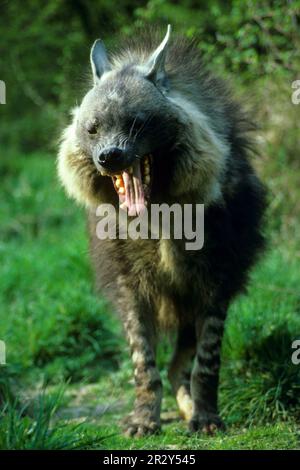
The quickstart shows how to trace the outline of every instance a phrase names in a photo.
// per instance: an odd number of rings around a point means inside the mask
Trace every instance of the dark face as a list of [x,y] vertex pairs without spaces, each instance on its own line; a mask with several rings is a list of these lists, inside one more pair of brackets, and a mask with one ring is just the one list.
[[[149,199],[150,191],[152,185],[153,167],[160,164],[160,158],[176,143],[176,130],[178,126],[175,110],[170,102],[154,84],[134,71],[127,72],[109,72],[103,76],[97,85],[85,96],[79,111],[77,126],[77,135],[80,146],[84,152],[92,158],[97,169],[102,175],[108,175],[112,177],[112,181],[119,196],[121,205],[124,203],[134,213],[133,206],[145,206],[145,200]],[[139,209],[134,212],[139,214]]]
[[136,74],[120,74],[120,72],[109,72],[85,97],[80,108],[79,119],[77,125],[77,134],[80,145],[84,151],[92,157],[98,170],[110,174],[118,174],[122,171],[132,166],[136,159],[140,159],[150,154],[155,155],[156,150],[170,147],[174,141],[174,129],[176,129],[176,117],[171,105],[154,84]]

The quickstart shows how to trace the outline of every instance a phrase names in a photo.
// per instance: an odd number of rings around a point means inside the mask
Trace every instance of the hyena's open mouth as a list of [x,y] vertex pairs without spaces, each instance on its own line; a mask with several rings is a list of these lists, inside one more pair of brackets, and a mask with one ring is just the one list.
[[133,216],[141,214],[144,210],[150,197],[152,174],[152,155],[148,155],[143,158],[136,160],[132,166],[124,171],[120,174],[114,175],[112,177],[114,187],[119,197],[120,207],[128,211],[128,215]]

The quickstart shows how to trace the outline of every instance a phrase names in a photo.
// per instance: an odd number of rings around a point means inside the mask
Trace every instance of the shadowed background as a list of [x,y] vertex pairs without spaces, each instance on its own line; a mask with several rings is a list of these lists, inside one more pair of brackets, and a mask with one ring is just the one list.
[[[0,339],[7,343],[7,366],[0,366],[0,448],[241,448],[299,448],[298,424],[300,415],[300,366],[291,364],[292,341],[300,336],[300,178],[299,137],[300,106],[292,103],[292,82],[300,78],[300,1],[203,1],[199,0],[171,1],[161,0],[112,2],[108,0],[67,1],[51,0],[47,2],[29,1],[0,2],[0,79],[5,81],[7,90],[6,105],[0,105],[0,163],[1,185],[0,224]],[[89,51],[94,39],[101,36],[110,51],[146,26],[157,25],[165,31],[167,23],[171,23],[174,31],[197,39],[203,56],[211,70],[228,79],[235,94],[254,110],[259,130],[257,135],[258,155],[253,162],[269,190],[269,206],[265,229],[269,239],[268,252],[252,274],[248,295],[238,299],[230,310],[223,347],[220,400],[222,414],[229,428],[228,434],[211,439],[187,436],[182,423],[167,415],[163,435],[131,442],[119,435],[118,421],[132,401],[132,371],[127,348],[118,323],[106,301],[94,295],[83,211],[67,200],[56,180],[55,161],[59,134],[68,120],[69,109],[78,103],[90,84]],[[158,352],[165,390],[163,409],[176,409],[165,374],[170,340],[166,340]]]

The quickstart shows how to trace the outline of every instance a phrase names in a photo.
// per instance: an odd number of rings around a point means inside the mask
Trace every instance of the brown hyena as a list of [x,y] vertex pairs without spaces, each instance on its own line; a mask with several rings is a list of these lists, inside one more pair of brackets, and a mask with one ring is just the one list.
[[[228,306],[236,294],[244,290],[248,273],[264,244],[261,227],[265,204],[264,190],[249,162],[250,142],[248,132],[254,128],[239,104],[233,99],[222,81],[211,76],[203,67],[196,44],[179,37],[170,40],[170,27],[163,41],[157,48],[157,34],[153,33],[130,41],[121,51],[109,58],[101,41],[96,41],[90,53],[94,84],[73,114],[73,121],[63,134],[58,160],[59,177],[68,194],[88,208],[92,256],[95,267],[97,284],[114,304],[122,319],[132,355],[136,388],[135,408],[126,421],[126,430],[129,435],[141,435],[159,430],[162,386],[155,355],[159,332],[168,329],[176,335],[176,346],[169,370],[169,376],[182,416],[188,420],[191,431],[211,432],[223,426],[217,406],[221,343]],[[184,239],[121,239],[99,239],[96,235],[95,207],[107,202],[127,212],[130,220],[137,217],[153,204],[205,204],[205,239],[203,249],[196,251],[186,251]]]

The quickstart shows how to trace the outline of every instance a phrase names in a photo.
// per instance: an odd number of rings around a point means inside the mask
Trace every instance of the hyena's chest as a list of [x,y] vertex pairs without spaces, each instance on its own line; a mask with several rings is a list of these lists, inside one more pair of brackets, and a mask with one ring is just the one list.
[[178,294],[190,293],[193,286],[197,286],[203,277],[202,263],[201,254],[193,255],[172,240],[168,239],[163,239],[159,240],[145,240],[138,243],[135,241],[133,245],[130,242],[130,255],[128,260],[134,275],[137,280],[138,284],[145,284],[146,289],[150,291],[155,290],[157,293],[172,292],[172,290]]
[[165,283],[176,289],[180,288],[182,291],[186,286],[186,274],[188,263],[188,261],[182,252],[180,252],[174,243],[170,240],[160,240],[158,248],[158,256],[157,273],[157,277],[159,281],[164,280],[163,284]]
[[147,287],[150,291],[154,289],[158,292],[162,292],[166,289],[176,289],[184,290],[187,280],[188,260],[183,253],[181,253],[172,241],[173,240],[145,240],[130,246],[130,258],[129,263],[131,264],[132,272],[137,275],[139,285],[143,280],[147,285]]
[[171,240],[160,240],[158,250],[158,262],[156,268],[156,277],[158,285],[158,294],[155,299],[156,313],[159,324],[164,328],[169,329],[177,326],[178,322],[182,322],[191,321],[197,309],[204,297],[201,292],[203,289],[203,285],[201,271],[201,265],[196,258],[190,256],[175,243]]
[[[180,250],[172,240],[127,240],[122,243],[116,240],[112,240],[105,246],[98,247],[98,251],[101,255],[101,259],[97,264],[99,272],[105,271],[109,278],[107,284],[112,286],[113,300],[120,287],[119,279],[130,298],[150,301],[153,313],[161,327],[168,329],[175,327],[182,318],[188,320],[201,305],[205,297],[204,291],[206,284],[203,280],[201,274],[194,266],[200,267],[195,256],[188,255],[184,250]],[[123,292],[119,292],[120,298]]]

